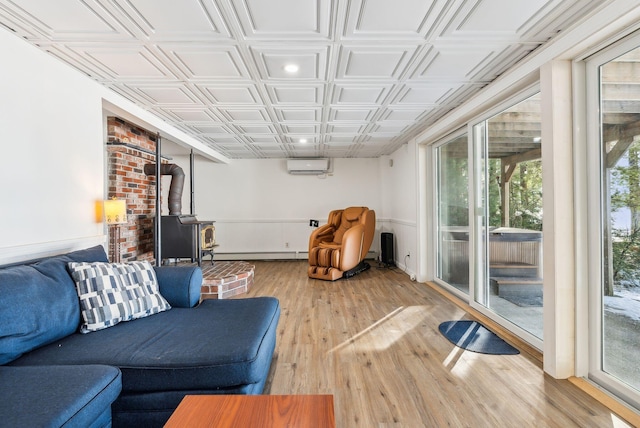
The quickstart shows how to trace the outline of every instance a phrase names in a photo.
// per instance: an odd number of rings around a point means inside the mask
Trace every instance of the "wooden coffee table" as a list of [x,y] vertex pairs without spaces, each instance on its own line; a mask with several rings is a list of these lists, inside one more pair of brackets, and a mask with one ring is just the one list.
[[309,428],[335,428],[333,395],[187,395],[182,401],[164,427],[169,428],[199,427],[218,428],[255,427],[266,428],[286,427]]

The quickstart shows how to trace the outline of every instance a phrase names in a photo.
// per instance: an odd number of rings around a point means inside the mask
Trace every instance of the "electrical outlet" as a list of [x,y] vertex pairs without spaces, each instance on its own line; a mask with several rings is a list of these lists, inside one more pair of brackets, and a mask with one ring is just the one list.
[[314,227],[318,227],[319,225],[319,221],[317,220],[311,219],[309,222],[309,226]]
[[285,242],[285,248],[289,248],[289,242]]

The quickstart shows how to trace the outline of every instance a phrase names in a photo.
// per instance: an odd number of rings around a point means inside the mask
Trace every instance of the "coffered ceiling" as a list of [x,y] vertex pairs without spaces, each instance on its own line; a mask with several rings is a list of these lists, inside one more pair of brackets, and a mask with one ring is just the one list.
[[[0,24],[229,158],[350,157],[376,157],[389,154],[559,32],[567,28],[602,2],[593,0],[176,0],[0,0]],[[287,72],[286,65],[298,66],[297,72]]]

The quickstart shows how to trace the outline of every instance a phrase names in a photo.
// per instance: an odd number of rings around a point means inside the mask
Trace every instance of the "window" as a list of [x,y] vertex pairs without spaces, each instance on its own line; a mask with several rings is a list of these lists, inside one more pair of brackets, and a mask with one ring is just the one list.
[[542,239],[542,186],[540,93],[536,93],[487,119],[473,125],[474,170],[473,179],[475,184],[474,206],[475,277],[473,298],[476,304],[509,321],[538,339],[542,339],[543,324]]
[[436,277],[465,294],[469,294],[469,220],[468,139],[465,132],[436,147],[435,152],[436,188],[437,247],[436,252]]
[[516,333],[538,346],[542,338],[543,324],[542,271],[542,190],[541,133],[541,112],[540,93],[534,88],[491,116],[476,123],[436,144],[433,150],[435,190],[436,238],[436,279],[457,294],[466,297],[473,306],[500,321],[506,320],[518,327]]
[[636,405],[640,402],[640,367],[635,363],[640,350],[640,37],[636,36],[598,54],[587,61],[587,90],[593,99],[587,104],[590,129],[588,147],[589,162],[599,174],[589,185],[590,264],[596,273],[589,276],[591,281],[589,292],[590,305],[589,316],[591,327],[590,376],[599,383]]

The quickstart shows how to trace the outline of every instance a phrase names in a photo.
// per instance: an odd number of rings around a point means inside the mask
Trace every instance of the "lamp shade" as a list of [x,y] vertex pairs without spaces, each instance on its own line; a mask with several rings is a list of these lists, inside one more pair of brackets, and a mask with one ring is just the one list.
[[126,213],[126,200],[119,199],[115,199],[104,200],[104,213],[107,224],[121,224],[127,222]]

